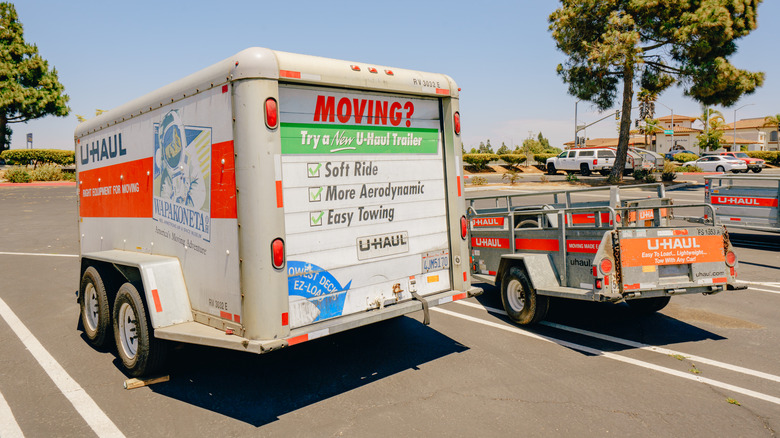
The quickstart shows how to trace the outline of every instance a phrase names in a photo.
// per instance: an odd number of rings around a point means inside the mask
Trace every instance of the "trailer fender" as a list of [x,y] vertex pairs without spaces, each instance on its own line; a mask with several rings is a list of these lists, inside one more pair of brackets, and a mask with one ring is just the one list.
[[178,258],[118,250],[111,250],[82,254],[82,266],[89,265],[91,260],[108,263],[114,266],[117,275],[123,276],[125,281],[137,281],[139,273],[147,311],[153,328],[165,327],[193,320],[189,298],[180,263]]
[[560,283],[552,261],[549,254],[514,253],[503,255],[496,276],[496,286],[500,288],[500,283],[506,271],[513,267],[518,267],[526,272],[530,281],[535,289],[547,289],[560,287]]

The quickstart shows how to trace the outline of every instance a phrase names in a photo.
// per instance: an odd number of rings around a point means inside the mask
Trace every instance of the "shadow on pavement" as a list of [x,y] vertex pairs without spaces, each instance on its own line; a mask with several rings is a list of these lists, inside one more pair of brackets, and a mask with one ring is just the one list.
[[167,368],[172,371],[170,381],[149,387],[156,393],[257,426],[268,424],[285,414],[363,386],[395,374],[454,353],[466,351],[466,347],[411,318],[401,317],[319,339],[290,348],[261,355],[190,345],[177,346]]

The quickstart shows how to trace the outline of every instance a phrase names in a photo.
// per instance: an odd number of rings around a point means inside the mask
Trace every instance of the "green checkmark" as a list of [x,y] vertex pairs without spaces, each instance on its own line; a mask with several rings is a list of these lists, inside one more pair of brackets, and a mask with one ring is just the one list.
[[324,210],[319,212],[310,212],[310,226],[321,226],[321,220],[324,214]]
[[310,189],[309,187],[310,202],[319,202],[320,200],[320,196],[324,188],[320,187],[311,187]]
[[309,175],[310,178],[315,177],[319,177],[319,171],[322,165],[321,163],[308,163],[307,167]]

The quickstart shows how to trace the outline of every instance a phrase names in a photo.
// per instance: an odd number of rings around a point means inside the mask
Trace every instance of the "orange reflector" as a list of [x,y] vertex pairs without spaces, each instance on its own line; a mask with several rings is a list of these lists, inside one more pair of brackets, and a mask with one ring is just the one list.
[[733,251],[728,251],[726,254],[726,262],[728,266],[734,266],[736,262],[736,255]]
[[276,129],[278,125],[278,108],[277,101],[273,98],[267,98],[265,102],[265,123],[269,129]]
[[460,135],[461,129],[461,123],[460,116],[459,112],[455,112],[453,118],[454,126],[454,130],[456,134],[456,135]]
[[601,260],[600,267],[601,271],[605,274],[610,274],[613,268],[613,264],[611,260],[606,258],[605,258]]
[[271,247],[272,253],[272,264],[275,269],[283,269],[285,262],[285,250],[284,241],[280,238],[276,238],[272,243]]
[[281,314],[282,326],[286,326],[289,325],[289,314],[286,312],[285,312]]

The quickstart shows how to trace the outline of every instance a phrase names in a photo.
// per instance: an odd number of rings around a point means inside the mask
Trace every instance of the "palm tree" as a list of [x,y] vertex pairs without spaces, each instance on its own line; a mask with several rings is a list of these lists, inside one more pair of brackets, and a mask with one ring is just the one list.
[[725,121],[723,114],[719,111],[709,107],[702,107],[702,114],[696,119],[703,123],[704,127],[704,132],[707,133],[710,128],[716,129],[712,124],[714,123],[720,127]]
[[644,144],[647,145],[648,135],[655,135],[657,129],[659,128],[660,124],[657,119],[648,118],[645,119],[645,124],[639,127],[638,129],[640,133],[644,134]]

